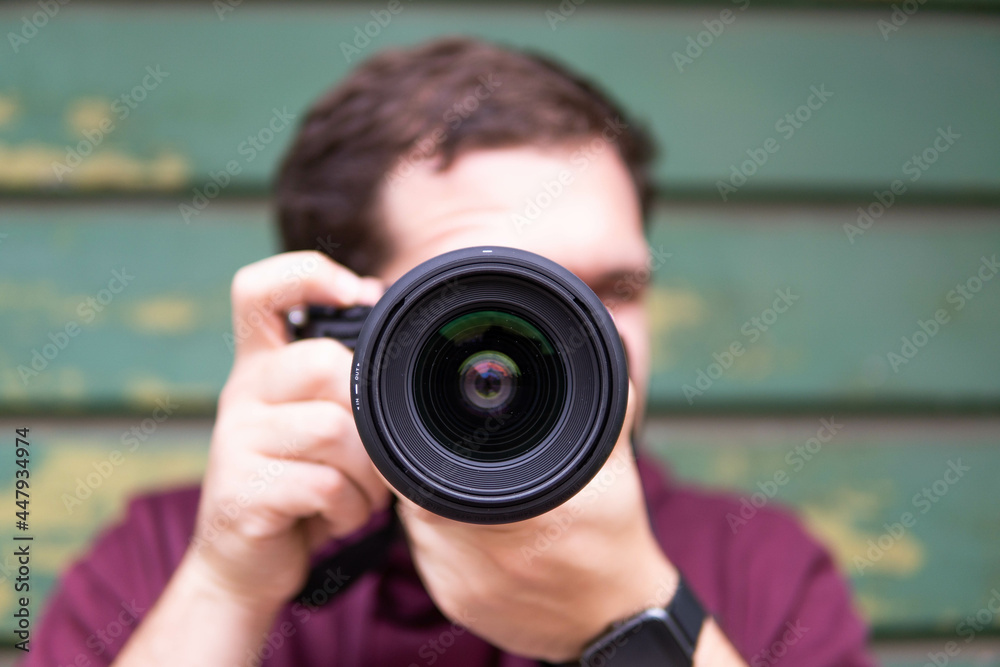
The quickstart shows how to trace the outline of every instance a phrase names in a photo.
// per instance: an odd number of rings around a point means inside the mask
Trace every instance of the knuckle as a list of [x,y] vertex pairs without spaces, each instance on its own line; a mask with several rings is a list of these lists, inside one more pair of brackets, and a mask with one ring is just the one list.
[[325,338],[306,340],[310,345],[304,345],[298,349],[303,358],[302,367],[308,369],[311,375],[316,379],[322,381],[332,380],[338,382],[342,380],[346,383],[349,370],[351,357],[349,351],[341,344],[331,339]]
[[343,438],[345,434],[345,421],[342,409],[335,405],[325,403],[318,407],[311,419],[310,427],[318,438],[324,441],[334,441]]
[[243,373],[238,373],[235,367],[230,377],[220,392],[218,402],[220,414],[228,414],[240,410],[247,397],[247,388],[248,382]]
[[313,343],[304,349],[304,353],[307,363],[315,368],[321,373],[328,373],[332,372],[343,365],[343,356],[342,351],[334,340],[327,338],[319,338],[309,342]]
[[340,536],[348,535],[362,528],[368,520],[369,516],[361,512],[354,512],[341,515],[338,525]]
[[320,497],[329,500],[339,498],[345,491],[348,483],[343,475],[338,471],[332,468],[325,468],[323,474],[317,475],[314,481],[314,489]]
[[257,270],[253,265],[241,267],[234,275],[231,287],[231,295],[233,303],[244,303],[253,299],[260,292],[260,282],[257,276]]
[[221,415],[217,421],[213,432],[212,441],[212,445],[210,449],[210,456],[228,458],[231,451],[235,448],[237,443],[242,440],[242,436],[245,432],[242,426],[243,421],[228,415]]
[[259,512],[246,512],[241,521],[236,522],[234,526],[243,538],[250,541],[260,541],[268,539],[274,536],[276,532],[273,519],[265,513]]
[[336,262],[319,250],[313,249],[301,251],[303,260],[310,262],[321,263],[335,266],[339,266]]

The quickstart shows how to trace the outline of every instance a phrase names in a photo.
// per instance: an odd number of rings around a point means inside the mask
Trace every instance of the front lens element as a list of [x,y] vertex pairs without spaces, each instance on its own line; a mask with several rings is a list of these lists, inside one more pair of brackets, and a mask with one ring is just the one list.
[[467,312],[446,322],[426,341],[417,357],[413,378],[413,394],[420,419],[432,439],[463,458],[481,461],[509,460],[529,451],[546,437],[558,420],[566,401],[566,370],[555,349],[539,328],[517,313],[490,309]]
[[520,373],[517,365],[509,356],[494,350],[489,350],[474,354],[466,360],[459,372],[462,385],[462,396],[466,403],[467,408],[484,416],[505,408],[516,392]]

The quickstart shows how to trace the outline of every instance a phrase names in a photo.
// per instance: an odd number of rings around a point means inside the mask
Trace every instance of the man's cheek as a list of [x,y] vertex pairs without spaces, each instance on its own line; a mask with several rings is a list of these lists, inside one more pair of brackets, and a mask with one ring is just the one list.
[[649,367],[649,335],[647,319],[643,310],[639,305],[630,305],[620,307],[614,314],[614,320],[625,346],[629,369],[630,377],[639,392],[640,396],[644,396],[648,381]]

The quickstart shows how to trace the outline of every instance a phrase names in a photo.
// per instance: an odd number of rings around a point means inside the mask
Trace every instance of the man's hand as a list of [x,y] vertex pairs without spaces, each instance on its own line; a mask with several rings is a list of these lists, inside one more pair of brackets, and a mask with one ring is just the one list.
[[[350,351],[337,341],[319,338],[288,343],[284,313],[305,303],[344,307],[375,302],[383,290],[378,280],[360,278],[317,252],[296,252],[274,256],[241,269],[233,280],[232,297],[236,342],[234,367],[222,392],[192,544],[165,591],[116,661],[116,665],[200,665],[234,664],[258,648],[276,613],[304,584],[311,551],[330,538],[348,534],[364,524],[373,512],[387,506],[391,496],[360,442],[349,405]],[[179,659],[177,637],[183,637],[184,652]]]
[[634,395],[630,390],[629,412],[613,453],[598,475],[573,499],[545,515],[514,524],[490,526],[464,524],[439,517],[400,497],[400,511],[420,575],[439,608],[452,620],[463,625],[495,645],[516,654],[557,662],[578,658],[584,647],[614,623],[649,607],[665,605],[675,593],[678,573],[663,555],[651,531],[629,437],[634,417]]
[[221,396],[191,553],[222,586],[243,597],[253,596],[266,605],[281,605],[304,584],[310,553],[328,539],[350,533],[363,525],[374,511],[386,507],[391,495],[374,469],[359,438],[350,408],[349,382],[352,353],[339,342],[323,337],[288,343],[284,315],[292,307],[308,303],[343,306],[374,302],[382,292],[376,280],[359,278],[317,252],[297,252],[275,256],[239,270],[233,282],[232,294],[236,351],[233,369]]

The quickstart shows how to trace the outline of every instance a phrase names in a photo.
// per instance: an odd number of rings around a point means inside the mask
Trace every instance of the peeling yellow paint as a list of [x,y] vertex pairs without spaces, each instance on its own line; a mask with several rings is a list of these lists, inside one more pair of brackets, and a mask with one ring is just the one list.
[[740,338],[733,341],[743,344],[745,351],[743,355],[737,358],[728,372],[731,378],[743,381],[759,381],[770,375],[775,370],[775,359],[778,351],[771,345],[766,344],[762,341],[751,345],[746,344],[748,339]]
[[[12,365],[0,372],[0,397],[6,402],[12,402],[26,399],[28,395],[27,389],[16,367]],[[17,362],[20,365],[27,365],[30,360],[25,359]]]
[[678,289],[656,288],[650,291],[647,304],[647,311],[654,340],[659,342],[654,346],[652,363],[654,370],[662,371],[667,369],[674,363],[675,359],[670,343],[670,336],[676,330],[694,327],[703,321],[705,313],[705,304],[695,291]]
[[87,384],[83,371],[77,367],[73,366],[64,366],[47,369],[48,372],[54,373],[58,396],[70,399],[83,399],[86,395]]
[[145,301],[134,305],[126,315],[126,323],[132,329],[146,333],[161,334],[176,334],[185,333],[193,330],[197,323],[196,319],[197,305],[192,299],[177,297],[162,297]]
[[876,619],[885,618],[890,616],[892,611],[891,607],[878,597],[871,594],[857,593],[855,596],[855,601],[862,613],[863,618],[867,623],[871,623]]
[[190,177],[191,169],[187,160],[176,153],[164,152],[150,159],[142,159],[117,150],[97,148],[75,168],[57,174],[54,163],[66,164],[68,148],[35,143],[11,146],[0,143],[0,186],[12,188],[55,187],[71,187],[81,189],[94,189],[107,188],[173,190],[185,185]]
[[[7,401],[25,400],[40,394],[47,398],[57,397],[61,399],[80,400],[86,396],[87,386],[85,374],[77,367],[61,365],[58,357],[40,372],[33,368],[30,353],[26,353],[25,358],[17,360],[17,365],[0,373],[0,397]],[[25,386],[17,366],[22,366],[39,374],[29,376],[29,384]],[[43,347],[41,342],[38,347]]]
[[52,280],[37,280],[29,282],[0,281],[0,309],[29,311],[33,322],[46,323],[51,327],[63,328],[71,320],[78,322],[82,326],[89,324],[83,321],[78,311],[80,304],[91,295],[84,293],[62,293]]
[[103,122],[115,122],[111,107],[112,103],[111,99],[96,97],[78,99],[72,103],[66,113],[66,121],[74,134],[81,138],[85,136],[84,132],[98,130]]
[[148,172],[150,181],[162,189],[183,187],[191,177],[191,169],[188,161],[176,153],[165,153],[157,159],[148,164]]
[[164,154],[149,161],[143,161],[116,151],[103,151],[95,154],[86,160],[66,178],[69,183],[82,189],[94,189],[106,187],[118,187],[129,188],[152,187],[158,189],[175,189],[183,186],[187,179],[187,168],[185,163],[178,155]]
[[148,369],[136,368],[136,374],[122,382],[125,399],[135,410],[142,412],[151,410],[162,401],[169,399],[175,406],[180,399],[183,403],[177,407],[181,410],[188,408],[190,403],[214,402],[218,395],[220,388],[215,382],[191,382],[181,383],[164,381],[161,377],[149,374]]
[[20,105],[15,97],[8,95],[0,95],[0,128],[12,122],[20,111]]
[[64,152],[53,147],[40,144],[26,144],[16,147],[9,147],[4,144],[0,143],[0,185],[18,188],[33,186],[50,186],[58,184],[51,165],[55,161],[63,160],[65,156]]
[[124,391],[130,403],[144,407],[153,405],[157,399],[163,399],[169,395],[171,387],[160,378],[152,376],[145,376],[131,379],[125,382]]
[[880,499],[877,494],[860,492],[849,488],[837,489],[835,500],[821,505],[802,505],[801,511],[806,523],[831,549],[842,570],[846,572],[857,572],[854,561],[857,556],[866,560],[864,573],[879,572],[899,577],[911,576],[923,568],[926,558],[924,545],[914,536],[913,530],[908,530],[887,549],[879,549],[880,558],[868,560],[869,540],[877,544],[883,533],[871,533],[857,528],[855,522],[859,519],[876,518],[880,513]]
[[717,481],[720,487],[731,488],[736,486],[747,478],[750,470],[750,459],[749,452],[744,449],[729,448],[724,450],[724,454],[715,457],[712,472],[714,478],[713,482]]
[[[35,555],[32,562],[39,574],[54,575],[60,572],[89,545],[97,531],[121,515],[129,497],[143,489],[170,487],[199,481],[204,470],[207,450],[185,443],[183,447],[141,448],[131,453],[123,448],[115,432],[107,442],[96,442],[91,438],[73,438],[66,435],[36,435],[32,442],[41,446],[47,454],[34,461],[32,473],[32,532],[46,547]],[[124,459],[118,466],[112,465],[111,473],[88,486],[87,475],[96,475],[94,465],[109,464],[109,454],[117,448]],[[12,587],[0,585],[0,613],[9,614],[13,605]],[[91,494],[72,506],[72,513],[67,507],[67,499],[77,500],[77,487],[82,495]],[[10,484],[5,480],[0,488],[4,495],[11,495]],[[8,527],[0,535],[9,542]]]

